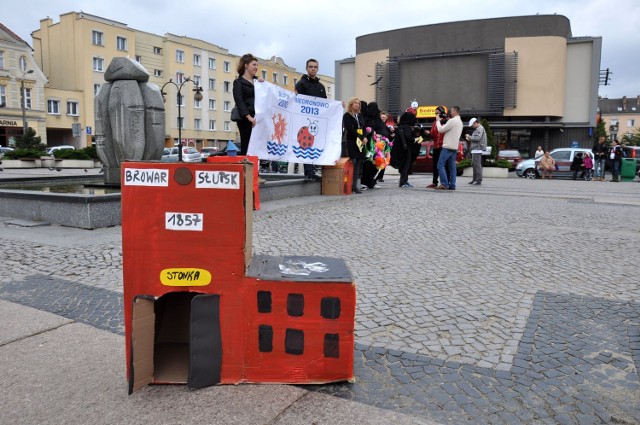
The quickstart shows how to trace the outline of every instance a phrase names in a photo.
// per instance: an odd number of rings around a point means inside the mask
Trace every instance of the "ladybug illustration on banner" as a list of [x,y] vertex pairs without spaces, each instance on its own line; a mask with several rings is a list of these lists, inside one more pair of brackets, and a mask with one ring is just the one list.
[[301,127],[298,132],[297,136],[297,140],[299,145],[301,149],[307,149],[312,148],[315,140],[315,137],[318,133],[317,121],[313,121],[309,120],[309,125]]

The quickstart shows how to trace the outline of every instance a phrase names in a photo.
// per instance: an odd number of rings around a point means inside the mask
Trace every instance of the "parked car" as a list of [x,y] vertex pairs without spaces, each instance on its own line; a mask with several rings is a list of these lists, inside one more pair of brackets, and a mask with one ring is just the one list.
[[54,146],[50,147],[47,151],[47,155],[51,155],[50,156],[54,155],[54,152],[59,150],[70,149],[75,149],[75,147],[71,145],[61,145],[57,146]]
[[[182,146],[182,162],[202,162],[201,155],[195,148],[191,147],[186,147]],[[161,161],[168,162],[178,162],[178,147],[174,147],[172,148],[165,148],[162,156]]]
[[[423,141],[418,156],[412,165],[411,172],[418,172],[433,173],[433,141]],[[456,163],[467,157],[467,147],[464,142],[460,142],[458,153],[456,159]]]
[[500,150],[496,157],[497,161],[499,159],[507,160],[511,164],[510,171],[516,168],[517,164],[522,161],[522,157],[519,151],[515,149],[508,149],[504,150]]
[[200,152],[202,160],[205,161],[208,156],[212,153],[218,151],[218,148],[216,147],[205,147],[201,148]]
[[4,147],[0,146],[0,158],[2,158],[3,157],[5,153],[12,151],[13,151],[13,148],[8,147]]
[[[227,152],[228,144],[221,149],[210,153],[209,156],[227,156]],[[237,152],[240,152],[240,148],[238,145],[234,143],[234,144],[236,147]]]
[[[550,155],[556,162],[556,170],[553,174],[554,177],[572,177],[573,173],[570,167],[574,157],[577,152],[589,153],[593,156],[591,149],[585,148],[558,148],[551,151]],[[531,179],[542,177],[537,168],[541,158],[535,159],[531,158],[520,162],[516,167],[516,173],[518,177],[523,177]]]

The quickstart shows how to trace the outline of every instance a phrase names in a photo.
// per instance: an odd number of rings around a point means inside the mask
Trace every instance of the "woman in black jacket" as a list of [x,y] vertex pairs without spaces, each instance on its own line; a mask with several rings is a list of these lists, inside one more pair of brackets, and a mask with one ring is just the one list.
[[[364,157],[363,147],[365,142],[364,137],[364,128],[365,124],[364,119],[360,111],[361,104],[359,98],[353,97],[347,102],[347,111],[343,116],[343,130],[345,134],[347,153],[353,164],[353,169],[352,192],[360,195],[362,192],[359,188],[358,181]],[[360,139],[361,145],[357,144]]]
[[254,82],[256,74],[258,70],[258,59],[251,54],[245,54],[240,59],[237,66],[238,77],[233,81],[233,96],[240,118],[237,124],[240,135],[241,143],[241,151],[238,155],[246,155],[252,130],[256,123],[254,103],[255,99]]

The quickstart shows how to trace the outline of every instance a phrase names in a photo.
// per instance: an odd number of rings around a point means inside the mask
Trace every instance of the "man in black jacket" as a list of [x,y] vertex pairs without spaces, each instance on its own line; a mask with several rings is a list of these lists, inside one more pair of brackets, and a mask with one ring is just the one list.
[[605,166],[609,151],[609,149],[605,143],[605,136],[600,136],[597,143],[593,145],[592,152],[594,155],[594,170],[595,174],[593,180],[594,181],[605,181]]
[[[300,80],[296,83],[295,88],[296,94],[300,94],[327,99],[325,88],[317,76],[319,65],[318,61],[314,59],[309,59],[306,63],[306,67],[307,75],[303,75]],[[320,180],[320,176],[315,175],[315,167],[311,164],[304,164],[305,181]]]

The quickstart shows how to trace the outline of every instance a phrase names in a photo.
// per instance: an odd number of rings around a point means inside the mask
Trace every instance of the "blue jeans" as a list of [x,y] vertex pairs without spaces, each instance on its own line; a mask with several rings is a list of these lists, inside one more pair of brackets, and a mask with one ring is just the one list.
[[452,149],[443,148],[440,154],[438,165],[438,170],[440,181],[442,185],[448,188],[456,188],[456,162],[457,150],[450,150]]
[[605,176],[605,168],[606,158],[601,158],[603,159],[595,159],[594,164],[595,179],[596,178],[604,178]]
[[615,179],[619,178],[620,174],[621,160],[612,160],[612,175],[614,179]]

